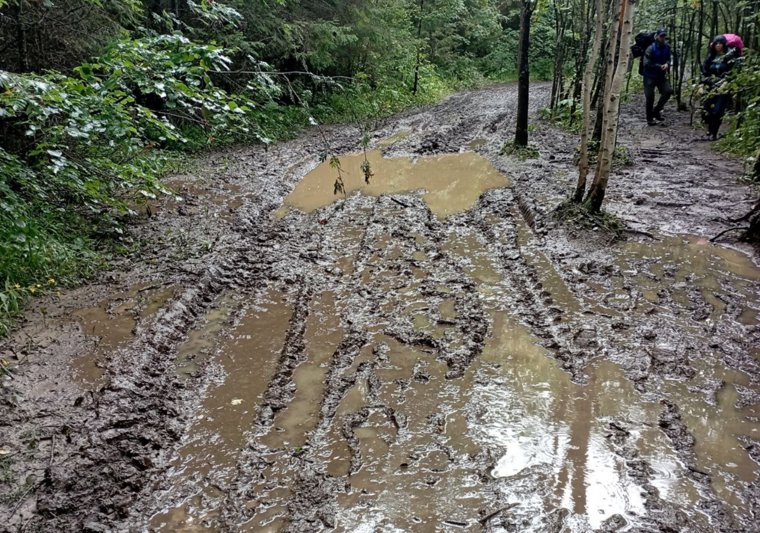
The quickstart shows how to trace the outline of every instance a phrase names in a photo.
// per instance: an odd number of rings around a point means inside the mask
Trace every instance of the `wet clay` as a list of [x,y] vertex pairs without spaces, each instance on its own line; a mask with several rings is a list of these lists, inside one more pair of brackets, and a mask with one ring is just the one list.
[[[513,131],[514,85],[501,85],[455,95],[438,104],[387,119],[371,137],[369,185],[359,170],[364,159],[355,128],[337,126],[268,147],[243,147],[203,156],[197,169],[172,180],[179,197],[153,208],[133,231],[147,251],[104,276],[102,283],[31,305],[27,320],[3,345],[2,359],[14,367],[0,382],[0,530],[110,531],[115,530],[208,531],[753,531],[760,508],[760,322],[760,271],[748,248],[732,240],[729,247],[708,242],[747,205],[747,188],[734,180],[739,163],[691,142],[687,125],[645,129],[637,118],[642,102],[624,103],[619,139],[632,156],[634,166],[615,169],[604,205],[628,226],[620,236],[559,221],[553,211],[574,186],[576,137],[538,120],[530,136],[540,155],[525,162],[500,153],[505,131]],[[339,159],[347,195],[332,194],[337,168],[318,161],[326,140]],[[94,353],[102,377],[83,383],[70,368]],[[531,112],[548,101],[550,86],[532,85]]]

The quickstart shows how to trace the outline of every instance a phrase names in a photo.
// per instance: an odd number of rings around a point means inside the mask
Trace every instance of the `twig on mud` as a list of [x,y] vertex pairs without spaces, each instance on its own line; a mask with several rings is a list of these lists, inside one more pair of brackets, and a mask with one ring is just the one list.
[[410,206],[407,204],[399,200],[392,196],[389,196],[390,199],[397,204],[405,208],[409,208]]
[[56,440],[55,435],[52,435],[51,448],[51,450],[48,462],[48,467],[49,469],[52,465],[53,460],[55,451],[56,444]]
[[688,203],[678,202],[656,201],[654,203],[659,206],[666,207],[689,207],[695,204],[693,202]]
[[640,234],[650,238],[654,240],[659,240],[652,234],[646,231],[628,228],[624,228],[623,231],[629,233]]
[[160,287],[164,284],[160,283],[155,283],[157,284],[152,284],[146,287],[140,289],[136,292],[140,293],[155,289]]
[[39,482],[31,485],[20,495],[19,500],[15,507],[13,509],[10,514],[11,517],[15,515],[16,513],[21,507],[26,500],[26,498],[31,491],[35,490],[41,486],[43,482]]
[[692,472],[698,474],[708,477],[710,477],[710,474],[704,471],[699,469],[696,467],[692,465],[687,465],[687,469]]
[[747,226],[736,226],[738,227],[733,227],[725,230],[721,232],[708,240],[711,242],[714,242],[720,237],[727,233],[734,231],[741,230],[747,230],[751,229]]
[[468,523],[459,521],[451,520],[446,520],[442,523],[446,524],[461,527],[467,527]]
[[504,511],[511,509],[517,506],[517,503],[512,503],[493,512],[480,519],[479,522],[483,527],[492,519],[496,516]]
[[15,378],[8,368],[4,363],[0,363],[0,370],[2,370],[5,375],[12,379],[16,379]]

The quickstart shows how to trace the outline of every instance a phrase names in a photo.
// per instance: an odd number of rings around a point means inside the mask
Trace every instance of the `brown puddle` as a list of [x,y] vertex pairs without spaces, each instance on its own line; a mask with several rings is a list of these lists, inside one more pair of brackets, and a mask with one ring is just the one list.
[[[510,480],[504,502],[518,505],[509,512],[525,517],[521,531],[545,531],[541,517],[561,506],[573,512],[571,522],[582,528],[599,527],[604,519],[618,512],[632,522],[645,511],[641,485],[630,476],[625,456],[615,454],[608,441],[610,420],[626,426],[631,433],[630,442],[653,467],[652,481],[664,498],[690,508],[699,499],[695,488],[685,475],[684,468],[658,424],[660,404],[644,402],[616,365],[604,361],[592,370],[589,385],[575,385],[523,326],[517,325],[502,312],[492,314],[494,334],[480,358],[460,380],[445,380],[446,366],[426,353],[381,336],[375,340],[390,347],[386,360],[375,369],[381,387],[371,395],[368,383],[360,381],[343,399],[321,456],[334,476],[351,473],[350,454],[339,428],[344,417],[368,408],[369,416],[353,430],[362,462],[360,468],[349,475],[351,490],[338,496],[337,531],[373,531],[382,530],[429,531],[431,524],[445,524],[477,529],[483,513],[492,509],[481,481],[484,462],[472,459],[486,450],[503,450],[495,455],[489,475]],[[422,369],[425,379],[414,379]],[[395,421],[406,420],[401,430]]]
[[[540,347],[527,329],[514,323],[502,313],[496,313],[494,325],[494,338],[483,353],[483,377],[489,377],[491,382],[473,394],[473,404],[489,406],[469,430],[486,442],[497,443],[505,450],[494,466],[492,476],[514,480],[515,494],[511,501],[519,502],[524,511],[532,508],[529,516],[540,516],[560,506],[575,513],[570,521],[582,527],[598,528],[607,517],[618,513],[634,524],[637,516],[645,513],[642,487],[629,473],[625,457],[615,453],[608,440],[611,422],[624,426],[630,433],[629,442],[654,468],[653,482],[663,498],[689,508],[699,499],[696,489],[686,477],[684,469],[666,437],[658,428],[659,404],[644,401],[614,363],[603,361],[588,369],[589,381],[587,385],[576,385]],[[535,523],[524,530],[541,531],[544,526]],[[531,498],[523,500],[525,485],[530,487]]]
[[307,321],[304,341],[308,360],[300,364],[293,373],[293,378],[296,388],[295,397],[287,407],[276,414],[271,432],[263,438],[262,442],[271,448],[287,447],[295,450],[305,445],[306,435],[313,429],[318,417],[318,412],[324,391],[324,382],[329,361],[345,333],[340,321],[340,314],[335,298],[335,294],[331,292],[323,292],[313,303]]
[[187,340],[177,348],[176,367],[178,375],[182,378],[190,377],[197,372],[202,364],[209,360],[214,350],[221,341],[219,336],[230,318],[234,303],[231,296],[223,296],[217,305],[209,309],[200,325],[189,332]]
[[[363,194],[377,196],[384,194],[409,192],[417,190],[426,190],[423,198],[433,213],[441,218],[471,208],[483,192],[492,188],[508,186],[510,182],[485,159],[475,153],[449,154],[434,157],[404,158],[384,158],[379,150],[368,152],[368,158],[373,174],[369,184],[365,183],[360,167],[364,160],[363,154],[352,154],[341,156],[340,161],[347,195],[359,190]],[[284,205],[276,215],[283,216],[288,205],[309,213],[332,203],[340,197],[335,195],[333,185],[338,172],[326,161],[307,174],[285,200]]]
[[[369,383],[361,382],[344,397],[336,416],[338,423],[331,433],[323,456],[330,457],[332,472],[345,474],[350,471],[350,457],[338,428],[345,417],[368,408],[369,414],[361,424],[353,429],[362,463],[349,477],[351,487],[348,493],[338,495],[338,531],[375,531],[385,528],[407,531],[428,531],[431,524],[440,524],[447,520],[466,520],[486,504],[486,497],[480,490],[476,467],[469,457],[480,449],[466,434],[465,409],[468,399],[463,390],[473,385],[472,373],[458,382],[444,379],[448,367],[430,354],[379,335],[375,343],[388,345],[387,356],[377,366],[375,374],[380,380],[379,388],[370,393]],[[403,429],[397,424],[404,419]]]
[[[341,281],[311,301],[304,336],[304,360],[292,371],[293,397],[273,418],[271,427],[247,438],[264,466],[246,489],[249,500],[241,504],[253,513],[239,527],[246,532],[287,530],[293,505],[300,506],[299,470],[306,463],[346,482],[347,489],[328,496],[336,502],[335,530],[346,532],[460,530],[484,530],[483,517],[505,506],[520,531],[546,532],[545,516],[560,508],[569,510],[568,531],[588,531],[618,513],[634,528],[649,511],[645,504],[647,482],[656,488],[661,498],[688,514],[693,523],[710,530],[705,517],[696,510],[702,495],[659,423],[663,405],[643,398],[614,363],[604,360],[590,363],[587,385],[575,384],[527,328],[503,310],[504,272],[480,234],[456,227],[440,242],[413,231],[403,241],[385,233],[367,241],[370,251],[357,267],[353,263],[364,233],[360,227],[348,227],[332,241]],[[274,292],[266,308],[247,314],[218,352],[227,380],[211,389],[174,465],[169,510],[154,516],[150,526],[165,530],[202,531],[203,518],[213,518],[234,475],[258,406],[274,371],[293,310]],[[753,482],[759,469],[738,441],[739,435],[757,436],[760,426],[746,422],[753,407],[736,409],[736,386],[749,384],[743,374],[697,364],[701,378],[725,381],[714,406],[686,383],[666,382],[662,392],[681,407],[683,419],[696,438],[697,467],[713,475],[713,487],[732,512],[746,519],[746,507],[730,484]],[[656,302],[658,291],[666,284],[689,304],[688,286],[694,285],[718,314],[725,310],[717,305],[726,283],[747,297],[747,308],[736,313],[745,323],[757,318],[757,303],[752,284],[760,279],[756,266],[736,252],[707,247],[695,240],[676,238],[653,246],[630,243],[618,268],[640,281],[644,298]],[[483,351],[458,379],[446,379],[448,368],[429,347],[403,343],[383,333],[391,314],[438,341],[459,343],[457,300],[476,297],[486,310],[490,333]],[[335,370],[347,390],[336,399],[334,419],[325,414],[329,365],[346,333],[340,319],[346,292],[361,290],[362,282],[381,292],[376,320],[364,328],[370,339],[350,365]],[[556,304],[569,312],[579,311],[580,303],[516,215],[519,248]],[[424,159],[377,161],[378,167],[368,194],[424,188],[403,176],[420,166],[440,164]],[[477,294],[457,294],[442,280],[435,280],[436,291],[425,292],[441,249],[477,284]],[[333,200],[331,171],[302,180],[289,202],[308,211]],[[194,371],[193,360],[213,349],[206,338],[221,334],[227,316],[220,310],[208,314],[205,323],[179,352]],[[341,158],[344,169],[361,161],[360,155]],[[449,214],[433,206],[441,198],[426,199],[439,217]],[[477,195],[454,210],[468,209]]]
[[[258,406],[276,369],[292,313],[292,307],[285,303],[283,294],[274,290],[266,299],[265,307],[249,310],[222,345],[218,358],[226,377],[223,383],[211,386],[194,422],[186,433],[188,439],[180,449],[173,465],[172,487],[166,495],[171,498],[190,492],[181,504],[154,516],[150,522],[151,528],[166,531],[182,530],[215,515],[222,493],[217,487],[226,486],[234,476],[237,458],[244,444],[244,434],[251,429]],[[203,502],[202,506],[195,508],[192,501]]]
[[[758,306],[758,296],[751,285],[760,281],[760,267],[754,264],[751,258],[736,250],[714,245],[703,239],[688,235],[667,238],[657,243],[644,243],[634,242],[626,243],[618,263],[621,271],[632,276],[644,299],[654,304],[658,303],[660,290],[667,289],[675,301],[686,307],[693,306],[689,292],[696,290],[710,310],[705,316],[713,320],[719,319],[726,310],[726,304],[720,296],[728,289],[720,283],[725,284],[743,296],[746,302],[752,302]],[[757,324],[757,312],[751,307],[746,307],[738,319],[746,325]]]
[[735,407],[739,399],[736,386],[749,386],[749,378],[741,372],[727,369],[720,363],[712,367],[698,360],[694,364],[701,379],[710,379],[724,384],[718,388],[714,404],[702,395],[689,390],[690,382],[667,381],[664,386],[669,395],[679,406],[682,419],[695,439],[695,450],[698,469],[711,475],[712,485],[720,499],[727,503],[735,515],[745,514],[748,502],[744,502],[738,494],[737,480],[749,483],[755,481],[758,475],[758,465],[752,460],[739,438],[746,435],[756,441],[760,440],[760,422],[757,417],[757,405],[740,408]]
[[572,293],[547,256],[533,245],[533,232],[523,219],[519,212],[515,211],[512,216],[516,222],[517,236],[517,242],[527,261],[536,269],[542,284],[556,303],[567,312],[572,313],[580,311],[579,299]]
[[96,345],[90,352],[78,357],[71,362],[72,369],[84,386],[91,387],[95,386],[102,380],[104,373],[104,365],[112,352],[125,344],[134,337],[134,331],[139,321],[156,314],[177,291],[174,287],[157,287],[144,283],[133,287],[125,293],[112,297],[96,306],[74,312],[74,317],[78,320],[85,335],[97,338]]

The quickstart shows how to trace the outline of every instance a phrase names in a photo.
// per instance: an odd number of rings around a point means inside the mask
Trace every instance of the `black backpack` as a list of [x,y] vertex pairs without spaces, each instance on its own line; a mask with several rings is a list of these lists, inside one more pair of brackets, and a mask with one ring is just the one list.
[[631,53],[633,58],[637,58],[643,56],[647,48],[654,42],[655,32],[653,31],[641,31],[636,35],[634,39],[634,43],[631,47]]

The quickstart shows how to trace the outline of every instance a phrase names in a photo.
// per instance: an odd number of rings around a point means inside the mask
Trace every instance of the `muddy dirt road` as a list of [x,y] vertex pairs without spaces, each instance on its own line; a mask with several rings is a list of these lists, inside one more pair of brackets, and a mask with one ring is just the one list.
[[[345,173],[347,198],[333,196],[334,171],[319,165],[323,134],[314,130],[289,143],[229,151],[206,157],[193,172],[170,178],[178,196],[154,206],[131,236],[141,251],[89,286],[33,302],[25,320],[1,348],[7,366],[0,391],[0,530],[5,531],[692,531],[757,531],[760,508],[760,271],[749,249],[706,242],[751,205],[752,191],[736,182],[740,164],[712,152],[678,116],[659,129],[643,126],[640,101],[625,107],[620,139],[633,160],[612,177],[607,207],[630,225],[625,239],[570,229],[554,221],[550,213],[573,186],[575,138],[538,121],[532,139],[542,156],[523,162],[498,153],[513,130],[514,86],[498,86],[454,96],[439,104],[378,123],[368,155],[375,176],[362,187],[357,131],[349,126],[323,130]],[[531,96],[534,109],[544,105],[549,87],[538,85]]]

